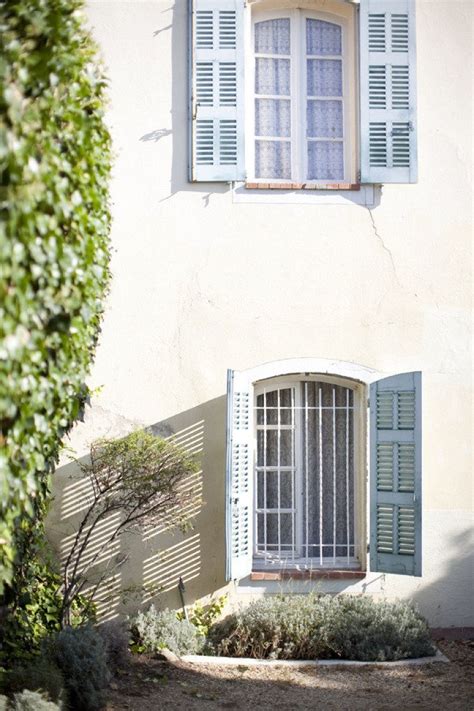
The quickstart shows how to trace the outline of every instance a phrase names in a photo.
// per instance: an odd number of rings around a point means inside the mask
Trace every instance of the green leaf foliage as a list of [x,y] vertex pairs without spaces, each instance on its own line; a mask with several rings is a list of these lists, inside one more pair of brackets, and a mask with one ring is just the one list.
[[105,80],[96,56],[96,48],[84,24],[81,0],[0,0],[0,34],[3,42],[0,57],[0,583],[11,581],[15,552],[14,530],[20,520],[34,513],[34,502],[48,495],[48,477],[57,456],[60,440],[80,413],[88,392],[85,384],[98,334],[104,296],[109,282],[109,233],[110,221],[108,185],[111,161],[111,141],[104,119]]
[[[207,637],[210,629],[221,614],[228,600],[228,595],[225,594],[219,597],[211,599],[208,604],[204,605],[201,601],[196,601],[188,611],[188,619],[197,629],[200,635]],[[178,620],[185,620],[184,612],[180,611],[176,615]]]
[[[44,510],[32,524],[28,521],[22,521],[16,535],[17,553],[14,569],[15,573],[14,581],[5,587],[5,592],[1,600],[4,611],[2,623],[0,627],[0,665],[10,668],[25,664],[33,666],[37,665],[42,643],[44,639],[60,630],[63,599],[61,591],[62,578],[52,561],[45,538],[42,518]],[[70,618],[72,626],[79,626],[95,618],[95,605],[83,595],[77,595],[71,603]],[[25,684],[23,688],[30,688]]]

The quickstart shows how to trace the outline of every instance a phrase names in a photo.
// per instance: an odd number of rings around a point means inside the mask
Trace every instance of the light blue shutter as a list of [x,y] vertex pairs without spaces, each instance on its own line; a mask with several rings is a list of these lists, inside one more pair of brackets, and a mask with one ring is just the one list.
[[243,111],[244,93],[243,0],[190,0],[191,54],[190,72],[191,76],[190,119],[191,145],[190,181],[230,181],[244,179],[244,115]]
[[361,183],[413,183],[417,181],[416,75],[415,0],[360,0],[360,120]]
[[380,380],[370,386],[370,529],[370,566],[372,571],[409,575],[421,576],[421,372],[411,372],[397,375]]
[[250,574],[252,565],[253,491],[253,409],[251,399],[252,395],[250,386],[240,372],[228,370],[227,402],[227,450],[226,483],[226,542],[227,552],[226,579],[230,580],[243,578]]

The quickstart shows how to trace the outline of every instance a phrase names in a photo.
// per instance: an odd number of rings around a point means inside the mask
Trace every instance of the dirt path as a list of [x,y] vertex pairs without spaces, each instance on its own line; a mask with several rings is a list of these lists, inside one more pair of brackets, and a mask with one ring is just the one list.
[[146,711],[179,709],[189,711],[212,711],[220,709],[248,709],[288,711],[299,709],[383,710],[396,708],[400,711],[423,709],[446,711],[474,711],[474,642],[440,642],[439,647],[451,660],[450,664],[432,664],[418,667],[376,668],[372,667],[268,668],[209,666],[195,666],[183,663],[171,664],[141,657],[133,658],[130,666],[121,673],[112,685],[107,711]]

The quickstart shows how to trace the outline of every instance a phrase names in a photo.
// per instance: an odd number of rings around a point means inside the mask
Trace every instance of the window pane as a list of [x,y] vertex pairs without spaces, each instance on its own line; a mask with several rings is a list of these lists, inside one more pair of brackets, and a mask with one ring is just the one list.
[[342,96],[342,64],[341,60],[310,59],[307,62],[307,92],[308,96]]
[[[320,552],[324,558],[353,556],[354,552],[348,545],[352,545],[354,540],[354,463],[353,412],[344,407],[347,401],[347,393],[353,393],[342,386],[336,386],[329,383],[307,382],[304,388],[304,395],[309,407],[304,413],[303,441],[304,463],[303,490],[304,497],[303,516],[303,542],[309,542],[309,556],[319,557]],[[335,403],[337,410],[332,410]]]
[[[280,532],[280,544],[285,547],[281,553],[291,553],[292,535],[293,528],[292,523],[292,514],[283,514],[271,513],[266,515],[266,541],[269,552],[278,552],[278,541]],[[260,550],[264,550],[265,530],[264,518],[263,514],[258,514],[258,541]]]
[[276,408],[278,404],[278,392],[277,390],[273,390],[266,393],[266,407],[269,408],[271,407]]
[[343,136],[343,126],[342,105],[342,101],[326,100],[311,100],[307,102],[307,136],[311,137],[334,138]]
[[307,179],[312,180],[344,180],[344,169],[343,146],[342,142],[310,141],[308,144],[308,174]]
[[286,551],[290,552],[288,549],[288,545],[291,545],[292,541],[292,514],[284,513],[280,515],[280,542],[286,546]]
[[283,95],[290,95],[290,59],[256,58],[255,90],[256,94]]
[[284,55],[290,55],[290,22],[289,18],[281,18],[260,22],[255,24],[255,52],[258,53]]
[[332,23],[313,19],[306,19],[306,32],[307,54],[312,55],[341,55],[341,27]]
[[280,466],[292,466],[292,454],[293,434],[292,430],[280,430]]
[[[280,434],[277,429],[262,431],[264,430],[257,430],[257,466],[275,467],[276,466],[292,466],[293,452],[293,430],[280,430]],[[279,459],[278,456],[278,441],[279,443]]]
[[292,491],[292,482],[293,472],[280,472],[280,508],[293,508]]
[[291,179],[291,155],[290,142],[284,141],[266,141],[256,140],[256,178]]
[[[280,503],[278,500],[278,471],[271,470],[266,472],[260,471],[257,472],[258,479],[257,492],[257,507],[260,509],[275,509],[280,508],[284,509],[293,508],[292,493],[292,472],[280,472]],[[265,479],[266,481],[266,499],[265,496]]]
[[290,100],[266,99],[256,99],[255,103],[256,117],[256,124],[255,133],[260,136],[283,137],[289,137],[291,132],[290,117]]
[[267,544],[272,544],[274,545],[278,543],[278,514],[267,514],[266,518],[267,524],[267,528],[266,532],[267,536]]

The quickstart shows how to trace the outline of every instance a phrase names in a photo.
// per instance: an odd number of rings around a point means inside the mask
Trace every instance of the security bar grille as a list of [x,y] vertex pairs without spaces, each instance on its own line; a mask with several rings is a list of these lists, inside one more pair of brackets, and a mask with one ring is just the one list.
[[257,454],[256,458],[255,525],[256,537],[255,550],[256,562],[305,565],[309,567],[351,565],[355,560],[354,525],[354,397],[352,389],[323,382],[305,381],[290,386],[270,387],[257,395],[256,404]]

